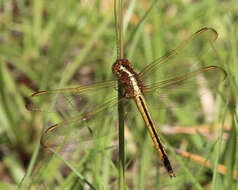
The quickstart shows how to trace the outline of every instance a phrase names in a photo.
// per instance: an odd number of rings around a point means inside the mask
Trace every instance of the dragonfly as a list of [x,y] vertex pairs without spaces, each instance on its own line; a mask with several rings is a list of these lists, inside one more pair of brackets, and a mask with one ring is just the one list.
[[[67,128],[71,123],[84,121],[104,110],[122,101],[129,99],[133,99],[147,127],[155,148],[162,162],[170,177],[176,177],[167,154],[166,149],[160,138],[157,128],[153,119],[152,118],[145,96],[148,93],[153,93],[158,92],[158,94],[173,92],[173,89],[180,89],[184,84],[188,84],[188,88],[192,87],[192,91],[197,88],[191,81],[195,82],[200,75],[206,76],[210,76],[215,79],[212,85],[213,87],[218,85],[218,79],[217,77],[225,79],[227,74],[225,70],[221,67],[216,65],[210,66],[203,66],[200,64],[194,63],[194,59],[190,59],[193,55],[198,56],[200,50],[193,47],[195,44],[199,44],[199,48],[210,46],[218,37],[216,30],[212,28],[205,27],[197,31],[185,40],[176,48],[170,51],[162,57],[157,59],[148,65],[138,73],[133,70],[130,62],[126,59],[118,59],[112,66],[112,71],[117,79],[86,85],[81,85],[76,87],[59,89],[42,91],[37,92],[31,95],[31,103],[27,104],[26,106],[28,110],[43,110],[33,101],[40,97],[44,97],[48,100],[51,95],[62,95],[68,97],[75,94],[77,98],[83,95],[87,95],[91,92],[95,92],[99,90],[108,89],[116,89],[118,86],[118,81],[124,90],[124,96],[120,99],[115,98],[90,111],[81,112],[77,115],[53,125],[46,129],[43,135],[41,142],[42,146],[47,146],[46,144],[47,138],[62,128]],[[152,73],[156,73],[167,69],[173,70],[168,76],[156,82],[150,82],[150,84],[146,84],[145,82]],[[179,63],[179,65],[175,65],[177,57],[179,57],[174,55],[179,55],[182,57],[187,56],[188,58],[186,62]],[[67,99],[68,103],[72,104],[71,99]]]

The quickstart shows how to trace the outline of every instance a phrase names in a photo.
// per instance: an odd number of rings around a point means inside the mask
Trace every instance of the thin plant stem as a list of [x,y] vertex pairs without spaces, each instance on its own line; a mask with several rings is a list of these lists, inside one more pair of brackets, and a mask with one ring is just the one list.
[[[124,109],[123,102],[119,102],[118,107],[119,125],[119,189],[122,190],[124,189],[125,185],[125,154],[124,137]],[[118,98],[119,100],[122,96],[122,89],[119,85]]]
[[119,46],[120,44],[119,49],[120,60],[121,59],[125,58],[124,57],[123,54],[124,56],[123,47],[123,0],[119,0],[119,21],[120,19],[119,24]]
[[[125,186],[125,153],[124,134],[124,109],[123,102],[121,101],[119,101],[118,105],[118,109],[119,129],[119,188],[120,190],[124,190]],[[123,0],[119,0],[119,26],[118,25],[117,18],[116,14],[117,14],[116,4],[116,0],[115,0],[114,7],[115,5],[114,11],[115,17],[116,37],[117,55],[117,59],[122,59],[124,58],[123,47]],[[119,88],[118,89],[118,100],[120,100],[123,96],[123,89],[120,84],[118,84]],[[119,32],[117,28],[119,27]],[[118,46],[119,44],[119,48]]]

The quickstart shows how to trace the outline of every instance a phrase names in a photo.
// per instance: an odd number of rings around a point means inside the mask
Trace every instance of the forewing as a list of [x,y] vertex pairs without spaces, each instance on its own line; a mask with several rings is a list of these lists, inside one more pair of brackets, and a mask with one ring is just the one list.
[[[116,91],[117,83],[116,81],[108,81],[106,82],[96,83],[89,85],[83,85],[70,88],[67,88],[51,90],[37,92],[33,94],[29,97],[29,101],[26,105],[26,107],[29,111],[44,112],[50,113],[55,112],[59,112],[63,110],[67,113],[68,110],[81,111],[85,104],[87,104],[87,103],[90,98],[90,101],[100,99],[100,97],[107,96],[107,98],[114,96],[113,92]],[[110,91],[112,93],[106,93]]]
[[[196,69],[204,67],[204,66],[217,65],[216,61],[213,59],[214,51],[212,54],[212,43],[217,39],[218,35],[214,29],[210,28],[203,28],[198,31],[185,40],[176,48],[172,50],[167,53],[162,57],[157,59],[143,69],[140,76],[144,82],[150,76],[156,76],[156,80],[160,81],[185,74]],[[150,80],[149,82],[154,82]]]

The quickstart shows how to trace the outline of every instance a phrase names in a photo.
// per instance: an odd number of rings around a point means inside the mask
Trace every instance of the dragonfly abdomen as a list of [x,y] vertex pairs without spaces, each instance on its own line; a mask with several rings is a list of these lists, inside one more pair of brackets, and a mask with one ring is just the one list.
[[165,149],[163,145],[156,129],[156,127],[152,119],[147,106],[143,95],[137,95],[135,99],[137,107],[141,114],[145,122],[150,134],[152,139],[154,143],[155,148],[157,151],[162,161],[170,176],[170,177],[174,177],[175,175],[172,168],[169,160]]

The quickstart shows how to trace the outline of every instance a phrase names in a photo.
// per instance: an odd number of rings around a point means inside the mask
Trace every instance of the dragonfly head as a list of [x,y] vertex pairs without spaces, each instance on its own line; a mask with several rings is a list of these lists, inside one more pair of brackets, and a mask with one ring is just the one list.
[[120,78],[121,77],[121,73],[124,72],[125,68],[127,71],[130,67],[131,69],[130,62],[126,59],[117,59],[115,63],[113,64],[112,69],[113,73],[117,76],[116,77]]

